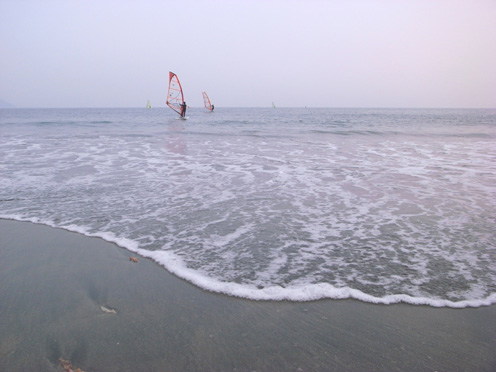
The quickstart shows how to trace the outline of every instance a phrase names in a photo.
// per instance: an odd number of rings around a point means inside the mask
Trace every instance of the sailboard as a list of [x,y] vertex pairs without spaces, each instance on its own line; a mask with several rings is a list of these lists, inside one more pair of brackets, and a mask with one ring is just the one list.
[[206,92],[202,92],[203,97],[204,105],[207,110],[212,111],[214,110],[214,105],[212,105],[208,96]]
[[177,75],[172,72],[169,72],[169,82],[168,93],[166,103],[172,110],[179,114],[182,119],[186,119],[185,115],[186,105],[182,88]]
[[148,99],[146,107],[147,109],[151,109],[151,105],[149,100]]

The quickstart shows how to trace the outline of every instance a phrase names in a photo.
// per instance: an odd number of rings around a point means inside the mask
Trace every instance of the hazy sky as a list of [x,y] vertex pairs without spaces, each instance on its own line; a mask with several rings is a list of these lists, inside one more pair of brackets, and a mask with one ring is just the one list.
[[270,106],[273,100],[277,106],[353,107],[496,107],[496,0],[175,0],[60,0],[0,0],[0,98],[18,107],[144,107],[148,98],[153,106],[165,106],[169,71],[175,72],[182,83],[187,103],[192,106],[202,106],[201,91],[206,90],[215,106]]

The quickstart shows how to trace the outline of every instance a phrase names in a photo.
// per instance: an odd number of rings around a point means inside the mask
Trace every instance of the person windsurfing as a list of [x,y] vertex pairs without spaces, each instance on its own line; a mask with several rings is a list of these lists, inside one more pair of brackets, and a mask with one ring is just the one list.
[[186,114],[186,112],[187,106],[185,101],[180,105],[181,107],[181,117],[183,117],[184,118]]
[[212,103],[211,107],[211,111],[215,110],[214,109],[214,105]]

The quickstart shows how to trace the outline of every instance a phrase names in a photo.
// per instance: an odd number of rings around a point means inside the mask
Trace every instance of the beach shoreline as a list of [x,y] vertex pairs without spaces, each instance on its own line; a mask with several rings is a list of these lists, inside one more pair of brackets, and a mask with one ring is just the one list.
[[299,303],[283,301],[253,301],[207,292],[171,274],[150,259],[137,257],[138,262],[131,261],[132,253],[107,241],[43,225],[11,220],[0,220],[0,317],[0,371],[61,371],[60,358],[69,360],[74,367],[87,371],[135,371],[146,370],[169,371],[478,371],[496,371],[496,356],[493,351],[496,340],[496,305],[462,309],[442,308],[406,304],[378,305],[352,300],[323,300]]

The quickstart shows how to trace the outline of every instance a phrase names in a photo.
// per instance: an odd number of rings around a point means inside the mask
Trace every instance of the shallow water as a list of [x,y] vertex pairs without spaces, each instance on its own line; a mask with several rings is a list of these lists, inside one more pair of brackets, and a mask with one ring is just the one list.
[[177,120],[168,109],[118,109],[0,110],[0,217],[39,222],[104,238],[157,261],[177,275],[205,289],[253,299],[312,300],[322,298],[353,298],[376,303],[404,302],[457,307],[486,305],[496,302],[496,129],[496,110],[304,109],[217,109],[213,114],[192,108],[187,121]]

